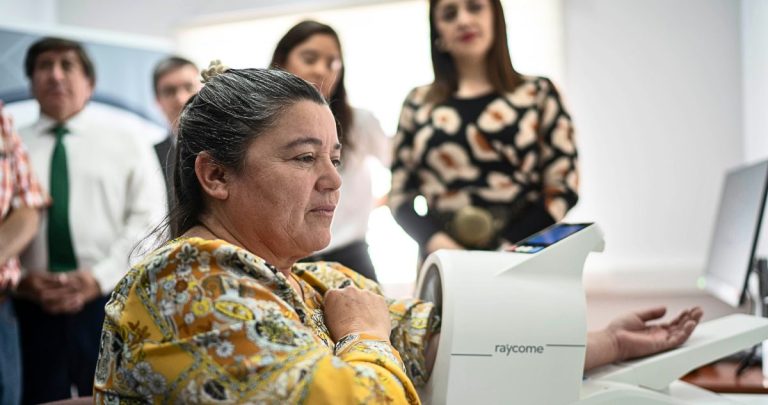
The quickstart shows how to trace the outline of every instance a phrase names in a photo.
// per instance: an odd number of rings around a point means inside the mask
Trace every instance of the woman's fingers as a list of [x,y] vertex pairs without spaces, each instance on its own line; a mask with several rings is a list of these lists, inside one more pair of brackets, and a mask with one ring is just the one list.
[[653,320],[658,319],[664,316],[667,310],[664,306],[650,308],[636,312],[635,315],[639,318],[644,322],[647,322]]
[[382,339],[388,339],[391,326],[389,311],[385,299],[381,296],[366,290],[362,290],[352,285],[342,288],[331,289],[326,292],[324,299],[324,314],[327,326],[335,341],[352,333],[366,333]]

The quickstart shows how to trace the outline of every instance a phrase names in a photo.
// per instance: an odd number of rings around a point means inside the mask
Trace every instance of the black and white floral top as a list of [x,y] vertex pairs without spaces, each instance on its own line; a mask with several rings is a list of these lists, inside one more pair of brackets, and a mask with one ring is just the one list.
[[[468,206],[483,208],[492,214],[496,233],[490,241],[479,246],[466,246],[479,249],[495,249],[504,242],[516,242],[563,218],[567,211],[576,204],[578,183],[577,156],[572,123],[552,82],[547,78],[524,76],[521,84],[512,92],[500,95],[495,93],[468,99],[451,98],[439,104],[432,104],[424,100],[430,86],[418,87],[410,92],[404,103],[395,140],[389,205],[397,221],[423,248],[429,239],[439,231],[452,232],[450,222],[456,213]],[[422,217],[413,210],[413,199],[419,195],[426,197],[428,213]]]

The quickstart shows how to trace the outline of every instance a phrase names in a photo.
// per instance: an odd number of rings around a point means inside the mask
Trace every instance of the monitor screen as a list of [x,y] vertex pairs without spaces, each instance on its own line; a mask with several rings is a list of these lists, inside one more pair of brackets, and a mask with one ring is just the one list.
[[704,285],[707,290],[720,299],[733,306],[740,306],[743,301],[749,273],[753,263],[766,197],[766,191],[768,187],[768,161],[744,167],[740,167],[727,172],[722,189],[719,206],[712,236],[704,277]]

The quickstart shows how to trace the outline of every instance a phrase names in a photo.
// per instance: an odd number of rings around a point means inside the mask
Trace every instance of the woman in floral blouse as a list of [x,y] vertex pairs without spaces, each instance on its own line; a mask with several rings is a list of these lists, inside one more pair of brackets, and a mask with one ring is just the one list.
[[[503,10],[499,0],[431,0],[429,13],[434,81],[429,85],[412,89],[403,105],[395,145],[389,205],[397,222],[419,243],[423,257],[440,248],[461,249],[496,249],[507,243],[514,243],[560,220],[577,201],[578,175],[576,162],[577,154],[571,121],[552,82],[545,78],[525,76],[517,72],[510,61]],[[416,214],[413,199],[420,195],[427,199],[427,215]]]
[[[330,242],[330,223],[339,195],[340,179],[337,168],[341,151],[333,115],[319,92],[311,84],[283,71],[253,69],[237,70],[215,66],[203,73],[207,83],[187,104],[180,117],[174,179],[174,199],[169,221],[172,240],[145,257],[119,282],[107,306],[93,393],[97,403],[130,403],[413,404],[420,402],[413,385],[425,383],[430,366],[427,353],[435,353],[440,319],[430,303],[413,300],[396,301],[383,299],[379,286],[348,269],[333,263],[295,263]],[[687,339],[701,312],[686,312],[662,331],[645,325],[648,313],[621,317],[621,323],[590,336],[586,363],[591,367],[618,359],[624,354],[645,354],[670,347]],[[622,347],[636,352],[621,353]]]
[[204,73],[208,83],[186,106],[180,118],[174,185],[175,199],[168,226],[175,239],[146,257],[125,276],[108,302],[94,389],[97,402],[125,401],[254,403],[418,403],[412,380],[418,382],[426,376],[423,352],[426,341],[438,325],[430,304],[411,300],[386,302],[376,284],[339,265],[330,263],[294,263],[329,244],[332,216],[339,197],[340,177],[337,170],[341,153],[334,118],[321,94],[309,83],[281,71],[226,69],[219,65]]

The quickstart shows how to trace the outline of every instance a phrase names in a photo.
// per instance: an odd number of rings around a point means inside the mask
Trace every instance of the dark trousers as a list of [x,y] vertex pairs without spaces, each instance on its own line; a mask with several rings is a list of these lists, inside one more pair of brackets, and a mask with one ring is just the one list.
[[375,272],[368,250],[368,243],[364,240],[359,240],[333,250],[319,254],[314,255],[302,260],[303,262],[314,261],[323,261],[338,262],[362,275],[370,280],[377,281]]
[[5,405],[18,405],[21,395],[21,363],[19,351],[18,325],[13,307],[13,303],[9,297],[0,293],[0,404]]
[[36,303],[21,299],[13,300],[18,320],[23,374],[22,379],[22,404],[34,404],[70,398],[72,386],[76,388],[79,396],[92,396],[94,374],[99,351],[100,338],[104,317],[104,307],[109,297],[105,296],[90,302],[78,313],[69,315],[53,315],[46,312]]

